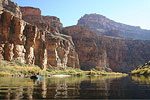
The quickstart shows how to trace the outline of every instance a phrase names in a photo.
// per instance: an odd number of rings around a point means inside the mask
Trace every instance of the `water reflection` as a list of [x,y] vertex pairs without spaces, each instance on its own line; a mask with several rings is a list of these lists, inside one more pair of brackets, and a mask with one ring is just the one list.
[[[45,78],[45,77],[41,80],[36,80],[34,81],[30,79],[26,78],[0,78],[0,98],[3,99],[18,99],[16,100],[23,99],[30,99],[28,100],[37,99],[50,99],[57,98],[55,99],[65,98],[69,98],[74,99],[72,98],[80,99],[78,98],[88,99],[86,98],[95,99],[125,99],[130,98],[128,99],[146,98],[150,98],[148,94],[142,94],[143,91],[148,91],[146,92],[150,93],[149,89],[146,84],[150,84],[150,78],[141,76],[142,77],[132,77],[112,76],[100,76],[96,77],[73,77],[59,78],[53,77],[49,78]],[[137,82],[145,84],[142,86],[136,85],[139,83]]]
[[[42,98],[46,98],[47,94],[47,89],[46,78],[44,76],[42,83]],[[40,81],[39,79],[38,81]]]
[[142,75],[138,76],[131,76],[132,80],[139,83],[140,84],[150,84],[150,76],[145,76]]
[[24,93],[26,93],[27,97],[32,99],[32,93],[31,93],[33,89],[32,90],[34,83],[33,85],[33,81],[29,79],[19,78],[6,78],[2,77],[1,79],[0,77],[0,98],[3,99],[14,99],[18,100],[24,97]]

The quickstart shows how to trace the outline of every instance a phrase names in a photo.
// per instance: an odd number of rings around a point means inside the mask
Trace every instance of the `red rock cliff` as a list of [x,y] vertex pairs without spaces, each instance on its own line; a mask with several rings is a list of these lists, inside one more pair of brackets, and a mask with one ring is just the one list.
[[39,8],[27,7],[21,7],[22,14],[23,16],[23,20],[24,20],[30,23],[35,25],[42,30],[45,30],[53,33],[53,32],[57,31],[59,33],[62,29],[63,26],[61,22],[60,23],[60,19],[54,16],[42,16],[41,14],[41,10]]
[[0,0],[0,15],[2,12],[2,10],[4,10],[11,13],[13,15],[19,18],[22,18],[22,14],[20,10],[20,7],[15,3],[11,1],[13,0]]
[[[14,16],[13,12],[2,10],[0,16],[0,60],[7,60],[9,61],[18,60],[24,63],[31,64],[39,65],[42,69],[44,69],[52,67],[58,69],[65,69],[68,67],[80,68],[79,63],[78,56],[75,50],[75,47],[71,37],[66,35],[60,34],[59,35],[59,31],[55,31],[54,29],[52,34],[51,31],[47,31],[46,29],[39,27],[38,27],[32,23],[30,24],[19,18]],[[30,14],[31,13],[26,13],[26,15]],[[44,23],[43,23],[43,24],[47,25]]]
[[81,26],[71,26],[73,27],[68,27],[63,29],[63,33],[68,35],[72,36],[73,40],[75,44],[76,50],[78,52],[80,64],[81,65],[81,69],[85,70],[89,70],[94,68],[98,70],[104,70],[111,71],[110,67],[109,69],[109,64],[107,55],[106,50],[104,47],[104,46],[100,48],[99,47],[98,38],[96,34],[96,33],[93,32]]
[[141,64],[142,64],[150,59],[150,41],[142,40],[132,40],[118,39],[105,37],[101,36],[97,36],[96,33],[93,32],[81,26],[70,26],[72,27],[67,27],[63,29],[63,33],[68,35],[72,36],[73,40],[75,44],[76,50],[78,52],[81,68],[85,70],[94,68],[98,69],[103,70],[103,69],[108,70],[107,68],[111,68],[113,70],[111,71],[128,72],[132,70],[137,66]]
[[41,16],[41,10],[39,8],[27,7],[21,7],[22,16],[32,15]]

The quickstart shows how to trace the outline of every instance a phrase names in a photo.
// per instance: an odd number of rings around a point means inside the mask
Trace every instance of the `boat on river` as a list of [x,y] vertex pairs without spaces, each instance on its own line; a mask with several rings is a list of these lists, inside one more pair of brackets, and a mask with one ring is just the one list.
[[31,79],[42,79],[44,77],[38,73],[36,74],[34,74],[34,75],[29,78]]

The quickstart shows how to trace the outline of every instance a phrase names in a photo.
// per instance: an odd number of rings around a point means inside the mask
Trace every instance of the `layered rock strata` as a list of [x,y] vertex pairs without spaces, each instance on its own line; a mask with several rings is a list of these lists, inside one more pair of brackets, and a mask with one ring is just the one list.
[[[49,31],[45,28],[37,26],[39,24],[35,24],[31,22],[31,24],[26,22],[22,20],[20,16],[14,16],[14,12],[3,9],[2,11],[1,9],[0,20],[0,60],[5,60],[9,61],[18,60],[21,62],[29,64],[34,64],[39,66],[43,69],[50,68],[61,69],[65,69],[68,67],[78,68],[80,67],[79,63],[78,56],[75,50],[74,44],[71,37],[66,35],[60,34],[59,35],[59,31],[55,31],[57,27],[54,26],[53,32],[50,31],[53,26],[53,21],[48,24],[42,23],[40,24],[44,24],[47,27],[49,27]],[[31,12],[23,12],[23,16],[29,15],[30,14],[34,12],[34,8]],[[39,9],[38,11],[33,14],[37,17],[40,13]],[[4,1],[11,2],[10,0],[6,0]],[[16,5],[13,5],[14,9],[15,9]],[[38,20],[37,23],[40,23]],[[17,6],[17,8],[21,9]],[[49,23],[48,20],[47,23]]]
[[100,46],[98,42],[98,37],[97,37],[96,33],[93,32],[89,30],[84,27],[80,26],[70,26],[72,27],[67,27],[63,29],[63,34],[66,34],[72,36],[73,40],[74,44],[75,42],[76,51],[78,52],[79,58],[81,69],[86,70],[96,69],[97,70],[102,70],[111,71],[111,70],[109,66],[108,57],[107,58],[106,48],[103,48],[104,45],[103,44],[100,48],[99,46]]
[[63,33],[68,35],[72,36],[74,44],[75,44],[76,50],[78,52],[80,63],[81,69],[88,70],[94,68],[101,70],[107,70],[111,67],[112,71],[121,72],[128,72],[132,70],[137,66],[142,64],[150,59],[150,41],[146,40],[127,40],[110,38],[102,36],[98,36],[97,34],[93,32],[88,29],[81,26],[70,26],[72,27],[67,27],[63,29]]
[[9,12],[13,15],[19,18],[22,18],[22,14],[19,6],[11,0],[0,0],[0,15],[4,10],[8,12]]
[[53,33],[57,31],[58,33],[62,30],[63,26],[61,22],[60,23],[60,19],[54,16],[42,16],[41,14],[41,10],[39,8],[27,7],[20,7],[22,12],[23,17],[23,21],[24,20],[32,24],[37,26],[39,29],[48,31],[49,32]]
[[[150,30],[142,29],[138,26],[134,26],[128,25],[113,21],[114,20],[111,20],[104,16],[99,14],[85,14],[84,16],[79,19],[77,25],[86,27],[90,29],[98,34],[104,36],[102,35],[109,36],[122,38],[125,39],[123,38],[128,38],[144,40],[150,40]],[[115,31],[114,30],[119,32],[113,32],[111,31]],[[115,34],[116,33],[118,34]]]

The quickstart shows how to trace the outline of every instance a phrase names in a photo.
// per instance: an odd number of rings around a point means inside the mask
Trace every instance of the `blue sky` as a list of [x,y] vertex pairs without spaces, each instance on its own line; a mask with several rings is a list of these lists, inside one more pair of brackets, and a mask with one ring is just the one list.
[[59,17],[64,26],[69,26],[77,24],[78,19],[85,14],[95,13],[103,15],[111,19],[122,23],[136,26],[140,26],[145,29],[150,29],[150,0],[13,0],[13,1],[18,3],[18,5],[23,6],[30,6],[40,8],[42,12],[42,15],[48,15],[55,16]]

